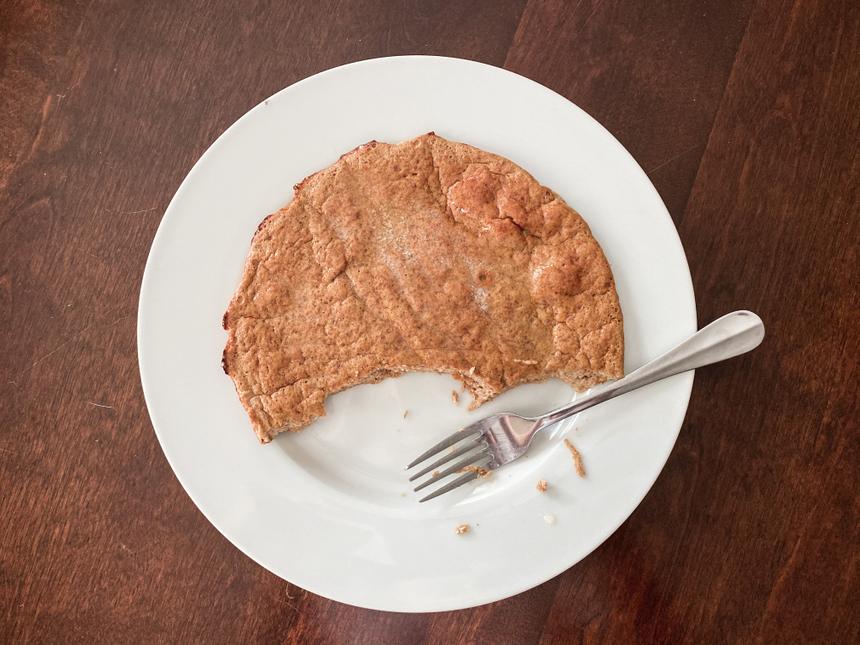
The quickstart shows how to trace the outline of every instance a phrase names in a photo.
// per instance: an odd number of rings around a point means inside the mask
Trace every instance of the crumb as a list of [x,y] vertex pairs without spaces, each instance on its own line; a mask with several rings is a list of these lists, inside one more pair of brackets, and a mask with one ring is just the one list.
[[436,470],[431,473],[431,478],[438,478],[440,474],[440,471]]
[[467,373],[470,377],[474,375],[475,371],[475,366],[472,366]]
[[468,524],[462,524],[458,526],[457,526],[455,530],[456,534],[458,535],[462,535],[468,533],[470,530],[470,525]]
[[479,478],[489,476],[490,470],[486,468],[474,465],[470,465],[463,468],[459,471],[460,473],[473,472],[477,474]]
[[459,395],[456,390],[452,390],[451,395],[452,401],[454,405],[458,405],[459,403]]
[[409,412],[409,411],[407,408],[403,413],[403,418],[406,418],[408,416]]
[[580,478],[585,478],[586,474],[581,454],[568,438],[564,438],[564,443],[571,453],[573,458],[576,471]]
[[537,490],[542,493],[546,491],[548,487],[548,483],[544,480],[539,480],[536,486]]
[[406,493],[405,492],[401,492],[400,495],[402,497],[406,497]]
[[556,523],[556,519],[554,515],[550,514],[548,514],[543,516],[544,521],[548,524],[552,525]]
[[538,364],[538,360],[536,360],[514,359],[512,359],[512,361],[526,365],[534,365]]

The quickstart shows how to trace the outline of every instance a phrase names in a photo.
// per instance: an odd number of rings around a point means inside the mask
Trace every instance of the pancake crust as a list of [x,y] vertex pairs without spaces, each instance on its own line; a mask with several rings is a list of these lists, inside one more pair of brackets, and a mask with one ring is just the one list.
[[508,159],[430,134],[394,145],[370,142],[342,156],[336,163],[297,184],[292,202],[263,221],[254,236],[242,279],[222,321],[229,335],[221,365],[232,378],[258,438],[265,444],[281,431],[297,431],[325,413],[325,397],[346,388],[411,371],[449,372],[473,395],[472,408],[519,384],[558,376],[578,390],[623,375],[623,323],[612,274],[602,251],[580,215]]

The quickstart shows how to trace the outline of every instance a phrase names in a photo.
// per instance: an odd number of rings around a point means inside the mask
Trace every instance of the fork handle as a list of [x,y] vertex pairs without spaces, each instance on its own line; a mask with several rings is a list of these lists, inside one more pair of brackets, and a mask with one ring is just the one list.
[[671,350],[649,362],[624,377],[573,403],[555,410],[540,418],[538,427],[543,428],[603,402],[667,377],[725,360],[750,351],[759,345],[764,337],[764,325],[757,315],[749,311],[741,310],[723,316],[700,330]]

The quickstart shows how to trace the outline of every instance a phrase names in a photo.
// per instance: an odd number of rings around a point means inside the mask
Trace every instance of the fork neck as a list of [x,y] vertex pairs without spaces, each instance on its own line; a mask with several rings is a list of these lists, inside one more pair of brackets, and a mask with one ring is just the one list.
[[617,395],[613,388],[609,387],[594,391],[570,404],[556,409],[544,415],[538,419],[538,430],[551,425],[605,401]]

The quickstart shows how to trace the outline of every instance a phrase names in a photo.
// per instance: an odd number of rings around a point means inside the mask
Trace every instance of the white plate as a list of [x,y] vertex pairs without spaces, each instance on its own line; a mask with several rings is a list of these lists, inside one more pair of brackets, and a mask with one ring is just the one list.
[[[328,401],[328,416],[299,434],[279,436],[271,445],[259,446],[230,381],[218,364],[225,339],[220,320],[238,281],[252,234],[262,218],[290,200],[294,183],[370,139],[395,142],[430,131],[504,155],[525,168],[584,215],[614,270],[625,321],[626,367],[630,370],[696,330],[694,298],[684,252],[667,211],[646,175],[620,144],[585,112],[545,87],[507,71],[474,62],[436,57],[400,57],[365,61],[326,71],[281,91],[244,115],[211,146],[184,180],[166,212],[153,243],[142,284],[138,324],[139,361],[145,397],[159,441],[180,482],[204,515],[238,548],[273,573],[312,592],[352,605],[394,611],[435,611],[462,608],[501,599],[540,584],[575,564],[603,542],[633,511],[656,479],[674,444],[686,410],[693,376],[681,375],[607,403],[541,436],[527,457],[476,484],[421,506],[408,486],[402,467],[431,443],[471,420],[503,410],[534,414],[570,400],[571,390],[559,381],[519,387],[471,414],[452,404],[450,393],[458,384],[447,375],[415,374],[345,391]],[[559,437],[568,432],[584,455],[589,477],[579,480]],[[535,491],[539,478],[551,483],[547,494]],[[454,535],[459,523],[470,523],[471,534]]]

